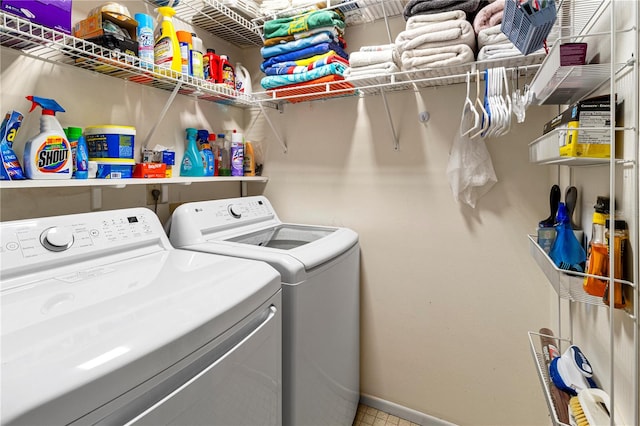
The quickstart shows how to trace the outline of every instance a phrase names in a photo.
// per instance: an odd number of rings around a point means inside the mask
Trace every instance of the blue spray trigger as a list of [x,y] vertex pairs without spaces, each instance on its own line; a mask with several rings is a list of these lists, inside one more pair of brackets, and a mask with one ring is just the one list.
[[35,106],[40,106],[44,111],[59,112],[65,112],[64,108],[55,101],[56,100],[51,99],[33,96],[27,96],[26,99],[32,102],[31,108],[30,108],[29,112],[31,112],[37,107]]

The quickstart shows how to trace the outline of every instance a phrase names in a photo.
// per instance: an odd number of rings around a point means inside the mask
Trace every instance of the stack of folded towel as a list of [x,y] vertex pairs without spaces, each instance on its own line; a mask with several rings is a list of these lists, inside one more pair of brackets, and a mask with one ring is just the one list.
[[347,71],[346,76],[351,79],[380,76],[395,73],[400,71],[398,53],[395,44],[391,44],[371,46],[362,46],[359,50],[350,54],[349,61],[350,67]]
[[305,84],[313,84],[344,80],[344,74],[349,64],[349,56],[344,50],[346,44],[342,36],[345,26],[344,20],[336,11],[322,10],[308,13],[300,16],[284,18],[268,21],[264,25],[264,47],[260,49],[264,60],[260,68],[267,75],[261,79],[261,86],[267,90],[295,87]]
[[495,0],[478,11],[473,21],[473,26],[477,36],[478,50],[477,61],[500,59],[518,56],[522,56],[522,54],[501,30],[501,25],[505,4],[505,0]]
[[466,20],[466,13],[460,9],[451,11],[432,14],[428,13],[411,16],[407,20],[405,30],[398,35],[395,42],[400,58],[401,68],[406,71],[412,71],[429,68],[458,65],[475,61],[474,53],[476,45],[476,37],[471,23]]

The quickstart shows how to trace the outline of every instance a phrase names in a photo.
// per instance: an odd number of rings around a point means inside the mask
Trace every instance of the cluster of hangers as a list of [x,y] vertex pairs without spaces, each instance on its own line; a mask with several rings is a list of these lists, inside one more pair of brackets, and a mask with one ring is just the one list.
[[[484,96],[481,100],[480,71],[475,70],[476,90],[476,98],[473,102],[470,97],[471,79],[471,72],[466,73],[466,96],[463,107],[460,130],[462,136],[466,136],[470,138],[481,137],[481,138],[502,136],[509,132],[511,127],[512,113],[516,115],[517,123],[524,122],[526,108],[531,100],[531,93],[526,85],[522,94],[517,83],[513,93],[509,94],[509,87],[506,68],[501,67],[484,70]],[[472,114],[473,122],[468,124],[464,121],[467,114]]]

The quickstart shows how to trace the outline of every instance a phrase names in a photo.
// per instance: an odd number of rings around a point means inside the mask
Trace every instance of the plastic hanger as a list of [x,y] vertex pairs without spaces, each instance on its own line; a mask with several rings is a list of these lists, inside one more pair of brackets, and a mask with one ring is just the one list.
[[[479,128],[481,123],[481,119],[480,115],[474,106],[473,103],[469,97],[470,91],[470,72],[467,72],[466,81],[467,85],[466,98],[464,104],[461,118],[460,131],[461,135],[465,136],[475,131]],[[474,115],[474,119],[473,126],[466,130],[464,130],[465,120],[466,115],[468,111]]]
[[487,130],[490,120],[489,114],[485,108],[483,102],[480,98],[480,74],[478,70],[476,70],[476,99],[475,104],[481,113],[481,119],[480,126],[476,133],[472,134],[471,138],[479,137],[483,137],[482,134]]

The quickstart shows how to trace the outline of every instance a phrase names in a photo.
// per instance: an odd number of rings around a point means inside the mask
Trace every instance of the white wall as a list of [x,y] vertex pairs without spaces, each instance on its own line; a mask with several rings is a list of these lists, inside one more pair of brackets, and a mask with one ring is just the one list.
[[[286,221],[351,227],[359,233],[362,253],[361,310],[361,392],[459,424],[476,425],[536,425],[548,423],[547,411],[529,350],[526,331],[552,326],[550,287],[528,253],[527,233],[533,232],[538,221],[548,215],[549,170],[528,163],[527,143],[540,135],[542,124],[555,114],[555,108],[529,108],[526,124],[515,125],[507,136],[486,141],[500,182],[472,209],[454,202],[445,172],[452,140],[458,128],[465,88],[459,85],[389,94],[389,104],[400,141],[400,151],[394,150],[381,97],[347,98],[285,106],[284,113],[267,111],[288,144],[289,152],[284,154],[262,116],[248,132],[253,115],[233,108],[178,97],[158,130],[157,143],[175,144],[180,154],[184,128],[190,126],[224,129],[244,126],[249,138],[261,142],[265,151],[265,174],[271,179],[267,185],[250,185],[250,193],[265,193]],[[59,117],[63,125],[135,124],[140,135],[146,135],[170,94],[66,67],[56,66],[18,56],[4,47],[1,51],[1,110],[28,110],[24,96],[31,94],[57,99],[69,111]],[[51,190],[2,190],[1,220],[88,211],[91,207],[89,190],[71,188]],[[195,184],[189,187],[170,186],[171,202],[234,196],[240,194],[238,184],[211,185]],[[146,188],[141,187],[103,190],[103,209],[146,205]],[[378,23],[348,29],[349,52],[361,44],[384,43],[385,32]],[[241,52],[228,48],[251,69],[255,85],[261,76],[256,71],[259,60],[256,48]],[[35,112],[25,122],[19,141],[38,131]],[[424,109],[432,115],[428,124],[418,123],[417,114]],[[169,216],[169,205],[160,205],[159,214],[163,220]],[[134,14],[140,2],[125,2]],[[396,19],[391,25],[396,30],[403,24]]]

